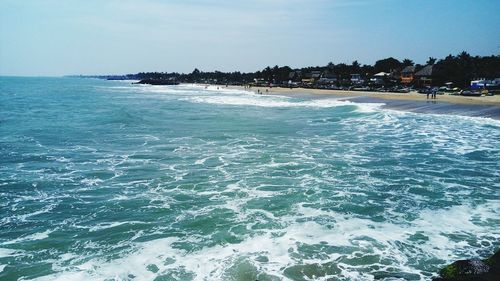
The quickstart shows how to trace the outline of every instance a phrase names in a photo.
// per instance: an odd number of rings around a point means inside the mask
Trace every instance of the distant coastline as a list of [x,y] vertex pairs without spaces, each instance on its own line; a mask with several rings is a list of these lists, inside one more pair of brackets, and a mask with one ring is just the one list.
[[157,85],[181,83],[199,83],[225,85],[276,86],[291,88],[301,87],[305,88],[341,90],[352,89],[363,90],[375,92],[397,92],[406,93],[412,90],[453,93],[464,95],[471,95],[500,94],[500,56],[496,55],[486,56],[472,56],[464,51],[454,56],[450,55],[444,58],[440,59],[430,57],[424,64],[415,63],[410,59],[399,60],[392,57],[378,60],[373,65],[361,64],[355,60],[351,64],[330,62],[323,66],[313,66],[298,68],[294,68],[287,66],[268,66],[264,69],[253,72],[242,72],[202,71],[196,68],[190,73],[166,72],[141,72],[133,74],[117,75],[74,75],[69,77],[108,79],[106,80],[139,80],[140,83]]

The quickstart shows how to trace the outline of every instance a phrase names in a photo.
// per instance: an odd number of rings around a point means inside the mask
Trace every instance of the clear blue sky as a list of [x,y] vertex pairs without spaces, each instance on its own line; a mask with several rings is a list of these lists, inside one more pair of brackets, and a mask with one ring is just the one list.
[[196,67],[202,70],[243,71],[257,71],[268,65],[286,65],[297,67],[356,61],[372,65],[377,59],[393,56],[399,59],[408,58],[423,64],[429,56],[441,58],[464,50],[474,55],[500,55],[500,0],[494,0],[296,0],[250,0],[246,1],[198,0],[146,0],[142,1],[122,0],[0,0],[0,75],[120,74],[147,71],[190,72]]

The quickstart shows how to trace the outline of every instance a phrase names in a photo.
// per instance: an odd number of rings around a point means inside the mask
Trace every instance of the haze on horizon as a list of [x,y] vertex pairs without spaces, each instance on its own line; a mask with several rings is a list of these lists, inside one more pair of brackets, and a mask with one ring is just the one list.
[[376,60],[393,56],[399,59],[409,58],[423,64],[429,56],[440,58],[466,50],[473,55],[500,55],[500,0],[441,0],[402,1],[398,0],[259,0],[237,1],[207,0],[164,0],[124,1],[72,0],[65,1],[47,0],[1,0],[0,5],[0,75],[41,76],[52,76],[72,74],[124,74],[145,71],[190,72],[195,68],[206,71],[257,71],[267,66],[284,65],[295,67],[357,61],[363,64],[373,64]]

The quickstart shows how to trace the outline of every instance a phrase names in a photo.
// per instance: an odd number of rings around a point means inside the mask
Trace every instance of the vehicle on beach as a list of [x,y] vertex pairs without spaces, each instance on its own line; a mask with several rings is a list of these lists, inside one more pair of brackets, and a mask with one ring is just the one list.
[[396,92],[399,93],[408,93],[412,90],[410,88],[404,87],[402,88],[400,88],[396,89]]
[[463,90],[457,87],[456,87],[454,88],[453,88],[451,92],[448,93],[448,95],[460,95],[460,94],[462,91]]
[[411,90],[411,88],[403,86],[395,86],[391,88],[389,88],[388,87],[387,92],[404,93],[409,93]]
[[355,87],[351,88],[351,90],[356,91],[371,91],[371,88],[366,86],[357,86],[359,87]]
[[374,89],[374,91],[379,92],[388,92],[388,89],[383,86],[382,87]]
[[438,88],[437,93],[438,95],[442,95],[452,93],[453,91],[453,89],[447,86],[442,86]]
[[471,96],[478,97],[482,96],[482,93],[480,91],[468,90],[462,90],[460,93],[461,96]]

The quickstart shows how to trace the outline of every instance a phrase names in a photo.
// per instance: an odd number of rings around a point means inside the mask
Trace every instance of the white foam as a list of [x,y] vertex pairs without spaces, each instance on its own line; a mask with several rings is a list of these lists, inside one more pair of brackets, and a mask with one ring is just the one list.
[[42,240],[48,238],[50,233],[54,232],[51,230],[45,230],[47,231],[32,234],[8,241],[2,243],[2,245],[16,244],[17,243],[28,241]]
[[132,224],[130,225],[139,224],[143,224],[143,222],[135,221],[126,221],[124,222],[115,222],[101,223],[90,228],[89,227],[89,232],[93,232],[101,230],[108,229],[116,227],[127,224]]
[[71,160],[67,158],[60,156],[62,157],[48,156],[47,159],[52,160],[63,163],[67,163],[72,161]]
[[[447,235],[459,233],[466,233],[480,237],[487,236],[495,240],[500,239],[500,232],[492,225],[488,230],[472,222],[481,216],[484,220],[498,217],[498,201],[491,201],[480,207],[458,206],[437,211],[430,210],[422,212],[419,219],[407,223],[375,222],[371,220],[353,217],[333,212],[298,206],[296,214],[280,218],[272,216],[272,220],[278,220],[287,225],[283,228],[262,230],[253,234],[249,233],[241,243],[220,245],[189,252],[179,249],[175,246],[175,242],[186,242],[199,243],[198,239],[193,236],[184,239],[178,238],[167,238],[136,244],[136,251],[120,259],[108,262],[97,259],[90,260],[78,266],[79,270],[72,269],[38,280],[84,280],[88,279],[125,278],[131,273],[141,280],[148,280],[175,270],[183,270],[195,274],[194,280],[223,280],[227,269],[237,261],[244,258],[262,272],[286,279],[282,272],[284,268],[299,264],[321,264],[332,261],[340,268],[342,277],[352,281],[358,278],[365,280],[374,280],[370,273],[360,273],[358,267],[342,262],[342,258],[355,258],[359,254],[373,254],[391,262],[391,267],[400,271],[419,275],[422,281],[426,276],[412,266],[410,258],[430,257],[450,261],[457,258],[457,251],[470,250],[475,247],[467,243],[454,241]],[[351,253],[334,253],[321,258],[298,258],[300,245],[324,245],[359,249]],[[407,239],[416,232],[426,236],[428,240],[413,242]],[[330,223],[324,225],[312,220],[316,218],[329,218]],[[155,264],[159,270],[157,274],[151,272],[146,269],[149,264]],[[266,255],[270,262],[259,262],[253,258]],[[380,268],[385,269],[387,265],[380,263]]]
[[285,162],[281,163],[272,162],[268,164],[264,164],[261,166],[273,168],[289,167],[293,166],[297,166],[301,165],[297,162],[293,161],[289,162]]
[[25,221],[29,218],[33,216],[34,216],[49,212],[50,211],[57,205],[55,204],[50,204],[37,211],[31,213],[20,215],[15,216],[15,218],[19,220],[24,222]]
[[205,158],[199,159],[195,161],[195,164],[198,165],[203,165],[206,161],[206,160],[210,158],[211,157],[207,157]]
[[128,87],[110,87],[111,89],[120,90],[133,91],[160,95],[147,96],[161,99],[168,98],[172,98],[195,103],[201,103],[232,106],[248,106],[267,107],[271,108],[276,107],[299,107],[322,108],[332,108],[342,106],[355,106],[357,111],[363,113],[370,113],[378,110],[385,104],[381,103],[358,103],[346,100],[345,98],[309,99],[305,100],[287,96],[271,95],[257,95],[253,91],[249,91],[219,86],[206,86],[194,84],[183,84],[175,86],[141,85],[131,85]]
[[81,179],[81,183],[88,186],[96,186],[103,182],[103,180],[102,179],[94,178],[88,179],[90,178],[86,178],[82,180]]
[[0,248],[0,258],[10,257],[14,256],[19,255],[19,251],[17,250],[5,248]]
[[323,108],[330,108],[344,106],[356,106],[360,112],[372,112],[381,107],[384,104],[376,103],[357,103],[336,99],[321,99],[299,100],[291,100],[276,96],[263,96],[247,94],[248,95],[234,96],[200,96],[185,98],[182,100],[198,103],[203,103],[224,105],[241,106],[273,107],[300,107]]
[[495,119],[488,117],[474,116],[470,116],[451,114],[424,113],[418,113],[407,111],[402,111],[391,109],[384,108],[384,112],[395,117],[414,116],[423,116],[431,118],[434,120],[447,121],[455,123],[459,122],[465,124],[470,123],[468,124],[483,125],[488,125],[498,127],[500,127],[500,119]]

